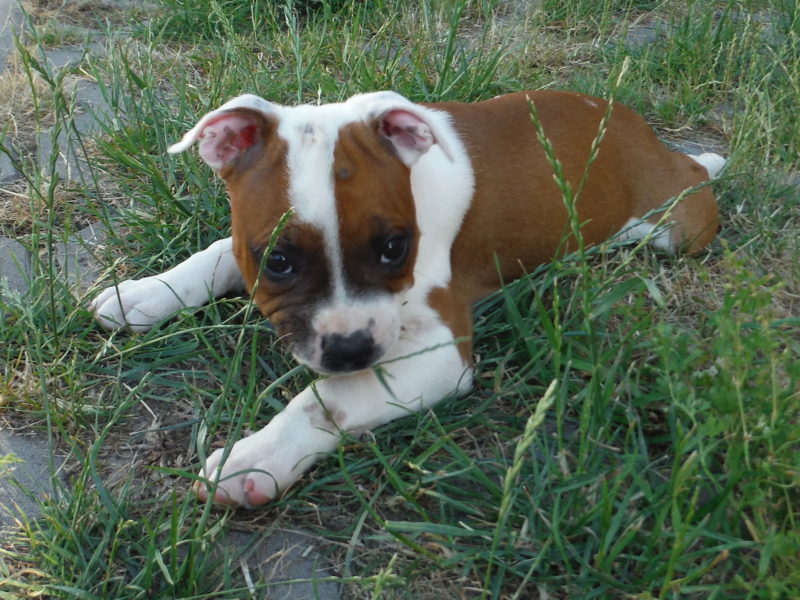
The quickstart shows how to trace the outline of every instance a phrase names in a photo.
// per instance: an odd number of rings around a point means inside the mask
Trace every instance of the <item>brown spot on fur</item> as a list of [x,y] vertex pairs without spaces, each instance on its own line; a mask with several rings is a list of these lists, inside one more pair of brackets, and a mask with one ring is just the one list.
[[[349,176],[335,180],[335,193],[340,223],[340,234],[347,284],[356,292],[383,292],[396,293],[411,286],[413,282],[413,269],[417,246],[416,212],[410,186],[409,169],[382,142],[374,127],[363,123],[355,123],[342,127],[334,153],[334,164],[348,165]],[[393,237],[408,237],[410,246],[405,261],[395,266],[380,264],[381,251],[386,240]]]
[[287,143],[277,135],[277,121],[253,113],[259,124],[260,141],[219,172],[226,183],[231,202],[232,218],[233,252],[248,289],[253,292],[255,302],[262,314],[270,318],[278,333],[293,345],[303,347],[311,338],[310,325],[311,315],[316,306],[325,300],[331,289],[329,265],[325,252],[322,234],[314,226],[289,218],[280,234],[274,248],[289,257],[296,275],[281,281],[272,281],[263,269],[266,259],[265,253],[274,230],[289,209],[288,192],[289,184],[286,160]]
[[346,413],[339,409],[331,409],[315,399],[304,405],[304,410],[309,416],[309,422],[313,427],[334,433],[341,430],[341,426],[346,418]]
[[286,163],[286,143],[276,135],[277,121],[252,111],[243,111],[254,117],[259,124],[260,140],[231,163],[220,170],[219,174],[225,181],[231,202],[232,219],[233,250],[248,289],[253,289],[259,274],[259,267],[250,249],[265,244],[283,215],[289,210],[288,197],[288,171]]

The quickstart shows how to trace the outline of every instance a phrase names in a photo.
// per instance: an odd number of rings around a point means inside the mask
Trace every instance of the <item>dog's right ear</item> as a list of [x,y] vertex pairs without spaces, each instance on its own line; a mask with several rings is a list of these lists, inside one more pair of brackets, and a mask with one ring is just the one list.
[[169,148],[168,153],[179,153],[189,148],[195,141],[199,141],[199,152],[204,161],[219,172],[223,168],[232,164],[238,157],[261,141],[266,120],[276,114],[274,105],[257,96],[248,94],[236,98],[202,117],[194,127],[186,133],[180,141]]

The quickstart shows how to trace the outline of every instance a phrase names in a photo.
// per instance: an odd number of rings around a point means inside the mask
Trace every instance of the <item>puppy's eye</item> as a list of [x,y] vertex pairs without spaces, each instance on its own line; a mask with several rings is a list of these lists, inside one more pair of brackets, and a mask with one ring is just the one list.
[[409,240],[408,236],[395,236],[387,239],[383,244],[380,256],[380,264],[389,267],[395,267],[401,265],[407,256],[409,244]]
[[265,265],[265,269],[268,276],[274,280],[282,280],[287,278],[294,273],[294,269],[291,260],[282,252],[278,250],[273,250],[267,258]]

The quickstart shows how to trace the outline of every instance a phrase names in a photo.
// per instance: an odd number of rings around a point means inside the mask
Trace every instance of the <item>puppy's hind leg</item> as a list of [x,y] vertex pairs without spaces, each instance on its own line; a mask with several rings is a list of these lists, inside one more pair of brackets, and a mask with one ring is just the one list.
[[[675,152],[665,152],[662,161],[652,164],[649,178],[642,178],[638,194],[637,212],[643,216],[634,216],[627,222],[618,235],[619,240],[641,239],[649,235],[649,243],[653,247],[673,253],[681,251],[696,254],[714,240],[718,227],[718,208],[712,189],[707,185],[700,185],[718,175],[727,161],[722,156],[712,153],[692,155]],[[672,209],[666,220],[660,211],[644,220],[643,214],[651,213],[680,196],[680,201]],[[697,186],[701,188],[681,198],[686,192]],[[662,226],[655,228],[661,220]]]
[[[696,254],[708,245],[715,238],[719,225],[719,215],[717,203],[713,192],[710,186],[707,185],[683,199],[675,208],[672,215],[674,224],[671,234],[671,241],[676,250],[682,250],[689,254]],[[687,172],[691,173],[685,182],[684,189],[691,187],[715,178],[722,170],[726,163],[726,159],[715,153],[703,153],[699,155],[687,155],[692,161],[686,161],[689,165]],[[705,174],[697,175],[697,164],[705,170]]]

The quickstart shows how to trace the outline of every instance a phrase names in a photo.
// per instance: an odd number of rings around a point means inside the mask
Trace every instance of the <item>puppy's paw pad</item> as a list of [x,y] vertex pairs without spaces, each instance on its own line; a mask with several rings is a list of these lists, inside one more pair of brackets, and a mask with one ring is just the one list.
[[230,451],[225,463],[221,464],[224,453],[223,449],[218,449],[209,456],[198,480],[193,485],[195,492],[201,501],[208,501],[209,489],[214,491],[213,503],[224,506],[241,506],[247,508],[261,507],[274,499],[279,493],[293,483],[299,475],[290,469],[284,468],[281,462],[273,458],[264,460],[264,456],[274,456],[278,454],[263,431],[238,441]]
[[244,487],[244,493],[247,504],[250,507],[257,507],[262,506],[268,503],[272,500],[272,497],[257,489],[256,484],[252,479],[246,479]]

